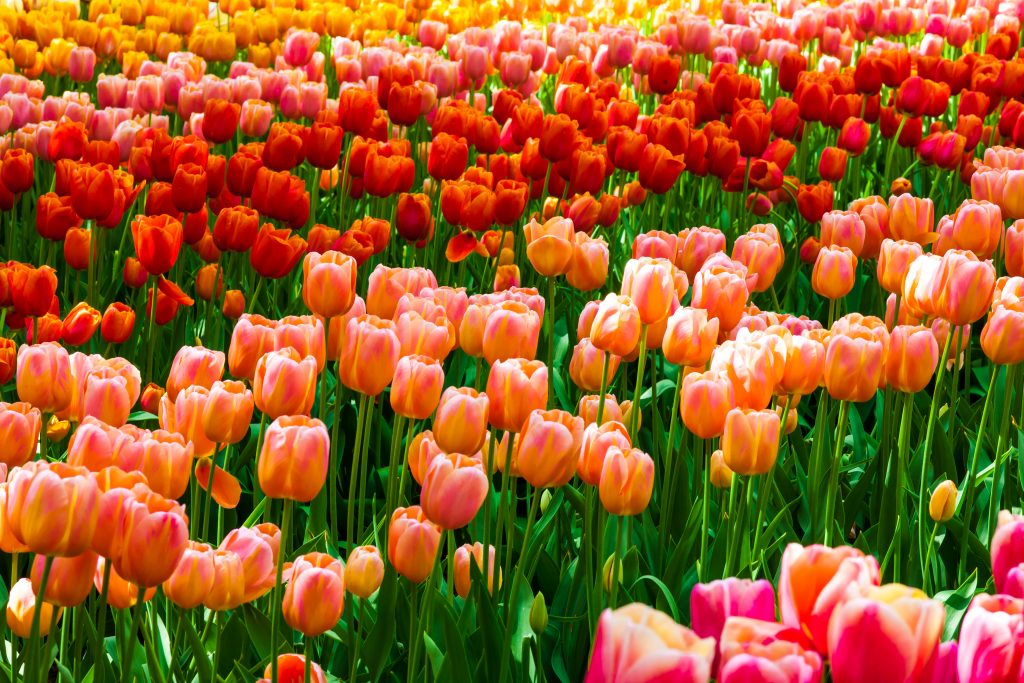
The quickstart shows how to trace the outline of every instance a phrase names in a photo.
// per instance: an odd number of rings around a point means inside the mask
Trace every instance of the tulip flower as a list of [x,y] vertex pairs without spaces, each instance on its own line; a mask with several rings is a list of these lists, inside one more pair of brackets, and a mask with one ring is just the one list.
[[639,515],[647,508],[653,490],[654,476],[654,464],[650,456],[636,448],[631,448],[625,451],[613,446],[607,450],[603,462],[598,486],[601,503],[610,514],[624,516]]
[[325,318],[331,318],[346,313],[354,302],[356,278],[356,264],[354,258],[339,252],[329,251],[322,254],[314,252],[307,254],[303,262],[303,300],[312,312]]
[[[462,545],[457,549],[453,560],[454,564],[455,590],[457,594],[464,599],[468,597],[471,587],[471,562],[475,563],[478,571],[482,575],[484,571],[484,549],[481,543]],[[501,586],[501,569],[495,559],[495,550],[494,546],[488,546],[489,557],[488,566],[490,575],[487,580],[487,589],[489,593],[493,593],[494,589]],[[497,581],[494,580],[497,574]]]
[[202,604],[212,590],[216,577],[213,548],[205,544],[189,541],[173,573],[162,585],[163,592],[172,603],[183,609],[192,609]]
[[254,406],[254,398],[252,393],[242,382],[232,381],[216,381],[210,389],[202,416],[203,430],[207,438],[216,443],[237,443],[248,434]]
[[218,548],[238,554],[242,561],[244,586],[243,602],[250,602],[259,598],[271,590],[275,582],[276,559],[280,534],[278,530],[276,537],[268,535],[264,529],[242,527],[228,532]]
[[267,353],[276,349],[276,322],[257,315],[243,314],[236,324],[232,333],[228,353],[228,364],[231,374],[240,379],[253,379],[258,361]]
[[269,498],[282,498],[306,503],[315,498],[326,481],[329,455],[329,437],[325,426],[319,420],[300,415],[277,417],[266,430],[258,462],[258,476],[261,489]]
[[43,412],[54,413],[68,407],[72,397],[72,380],[69,354],[58,344],[51,342],[36,345],[23,345],[18,349],[17,362],[17,389],[19,398],[23,401],[31,404]]
[[520,432],[533,410],[543,409],[547,406],[548,392],[548,368],[541,362],[514,358],[507,360],[500,360],[492,364],[487,383],[486,393],[489,400],[489,424],[496,429],[513,432]]
[[955,513],[957,501],[957,488],[955,483],[950,480],[945,480],[936,487],[931,496],[929,502],[929,515],[934,522],[941,523],[948,522],[952,518]]
[[398,507],[391,516],[388,537],[388,559],[398,573],[414,583],[421,583],[426,580],[433,569],[441,535],[440,529],[433,522],[429,521],[419,506],[413,506],[408,508]]
[[292,574],[284,595],[283,612],[286,623],[292,628],[302,632],[307,638],[320,635],[335,626],[340,619],[344,607],[345,571],[341,562],[324,553],[314,552],[299,557],[292,565]]
[[160,216],[145,216],[139,217],[131,223],[132,236],[137,256],[141,264],[150,275],[156,276],[166,274],[177,261],[183,238],[181,221],[167,215]]
[[345,344],[339,357],[339,377],[345,386],[370,396],[375,396],[382,392],[392,381],[400,355],[400,342],[395,330],[395,325],[389,320],[384,320],[373,315],[364,315],[348,321],[345,333]]
[[424,355],[403,356],[397,364],[390,394],[391,408],[399,415],[416,420],[424,420],[430,416],[439,403],[444,382],[443,368],[438,360]]
[[80,555],[90,546],[98,520],[99,491],[95,480],[87,470],[59,463],[38,462],[29,464],[14,472],[8,480],[6,513],[13,536],[35,553],[65,557]]
[[266,354],[257,362],[253,384],[253,394],[256,407],[262,412],[273,418],[290,415],[309,415],[315,398],[317,369],[315,357],[309,356],[302,358],[296,350],[289,346]]
[[931,380],[939,360],[939,349],[935,336],[930,329],[922,326],[897,325],[890,333],[888,351],[884,363],[885,380],[887,384],[898,391],[913,393],[923,390]]
[[[24,639],[29,639],[32,633],[32,626],[35,621],[36,595],[29,578],[22,578],[15,583],[10,590],[6,611],[6,620],[8,626],[14,634]],[[63,610],[49,602],[43,602],[38,621],[38,637],[44,637],[48,635],[51,629],[59,620]]]
[[968,682],[985,681],[1013,681],[1018,674],[1023,647],[1021,637],[1024,632],[1024,600],[1003,595],[980,594],[973,599],[962,622],[956,665],[959,680]]
[[780,417],[774,410],[747,410],[733,407],[727,414],[721,441],[723,456],[726,464],[733,472],[749,476],[768,473],[774,465],[778,452]]
[[679,408],[681,418],[688,429],[699,437],[706,439],[722,435],[724,431],[728,413],[735,407],[735,393],[732,382],[722,373],[713,371],[702,373],[690,373],[683,378]]
[[582,419],[560,410],[543,411],[538,409],[531,412],[522,427],[519,440],[518,459],[519,471],[526,480],[535,487],[560,487],[569,482],[575,473],[583,435],[584,427]]
[[[88,550],[78,556],[53,558],[44,593],[46,603],[64,607],[76,607],[84,602],[93,589],[93,579],[98,558],[95,552]],[[33,560],[31,570],[32,592],[37,595],[42,591],[42,578],[47,557],[38,554]]]
[[29,404],[21,402],[11,403],[0,402],[0,441],[5,445],[0,457],[0,462],[10,468],[23,465],[33,459],[37,450],[42,422],[40,411]]
[[856,402],[864,402],[874,397],[881,379],[885,357],[884,345],[878,339],[863,331],[856,331],[851,334],[834,334],[826,349],[824,377],[824,384],[832,397],[841,400]]
[[445,451],[450,453],[473,454],[483,445],[490,408],[490,394],[477,392],[471,388],[465,387],[461,388],[449,387],[441,396],[434,419],[433,432],[439,446]]
[[621,361],[620,357],[597,350],[588,338],[582,338],[574,349],[569,366],[569,374],[575,384],[584,391],[600,391],[605,362],[607,361],[608,367],[606,381],[615,375]]
[[379,550],[373,546],[361,546],[354,549],[349,553],[345,567],[345,583],[347,591],[360,598],[365,599],[377,592],[384,578],[384,564]]
[[464,455],[453,454],[438,456],[432,460],[425,473],[422,484],[421,503],[423,512],[428,519],[444,530],[461,528],[469,524],[476,515],[484,501],[490,488],[488,479],[481,462]]
[[725,579],[696,584],[690,593],[690,605],[693,631],[699,636],[721,639],[727,620],[733,617],[741,617],[772,622],[775,617],[775,595],[771,583],[765,580],[754,581],[729,577]]
[[790,681],[794,683],[816,683],[821,680],[822,666],[821,657],[809,648],[804,635],[798,630],[770,621],[731,615],[726,620],[719,639],[720,658],[718,676],[720,681],[734,683],[743,681],[766,680]]

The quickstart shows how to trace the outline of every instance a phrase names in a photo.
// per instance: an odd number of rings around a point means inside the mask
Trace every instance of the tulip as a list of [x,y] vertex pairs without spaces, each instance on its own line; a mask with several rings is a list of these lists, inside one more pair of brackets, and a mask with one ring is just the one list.
[[356,273],[356,261],[350,256],[334,251],[329,251],[322,254],[312,252],[307,254],[303,262],[303,301],[314,314],[327,318],[331,318],[345,313],[351,308],[355,297]]
[[389,268],[381,264],[376,267],[369,277],[368,291],[366,303],[368,313],[389,320],[393,319],[398,302],[406,292],[417,296],[423,288],[437,288],[437,282],[432,272],[423,268]]
[[240,606],[244,601],[246,586],[245,568],[241,557],[235,552],[220,549],[216,549],[211,552],[214,568],[214,580],[210,590],[203,601],[203,606],[213,611],[224,611],[234,609]]
[[779,603],[782,623],[802,631],[811,641],[819,653],[828,653],[829,624],[834,612],[849,599],[871,586],[877,586],[879,581],[879,568],[876,560],[849,546],[833,548],[817,545],[805,547],[793,543],[788,545],[783,555],[779,583]]
[[345,343],[339,358],[339,377],[342,383],[349,388],[370,396],[377,396],[392,382],[400,355],[400,342],[393,322],[379,318],[374,315],[363,315],[348,321],[345,333]]
[[539,275],[546,277],[554,277],[568,272],[574,253],[574,234],[573,221],[555,216],[542,224],[532,221],[523,227],[527,245],[527,257]]
[[733,472],[748,476],[768,473],[774,465],[778,452],[780,417],[774,410],[748,410],[734,407],[727,413],[721,442],[724,461]]
[[739,321],[749,294],[746,280],[734,271],[719,265],[712,265],[701,269],[695,274],[691,304],[695,308],[705,309],[710,317],[718,319],[719,323],[720,333],[733,329]]
[[804,648],[805,637],[799,631],[770,621],[731,615],[726,621],[719,640],[721,657],[718,680],[728,683],[768,680],[798,683],[817,683],[821,680],[822,666],[821,656]]
[[778,386],[785,394],[798,396],[809,395],[820,386],[823,377],[825,365],[825,347],[820,341],[804,336],[792,336],[786,338],[786,357],[783,373]]
[[590,330],[590,340],[597,349],[620,356],[627,356],[631,354],[639,342],[642,324],[638,308],[628,296],[617,296],[610,293],[600,304]]
[[258,213],[250,207],[240,205],[232,207],[225,207],[218,213],[212,232],[214,243],[217,248],[223,251],[245,252],[253,246],[260,230]]
[[214,383],[222,378],[223,374],[225,357],[223,352],[199,347],[182,346],[178,351],[171,365],[166,386],[167,393],[171,401],[176,401],[179,392],[189,386],[195,385],[209,389]]
[[1014,365],[1024,361],[1024,346],[1022,342],[1024,331],[1024,300],[1005,304],[1001,303],[993,308],[981,333],[981,343],[983,352],[993,363],[1010,365]]
[[574,349],[569,368],[569,374],[575,384],[584,391],[598,391],[601,387],[605,363],[608,367],[605,381],[614,376],[619,366],[621,358],[595,348],[588,338],[582,338]]
[[42,421],[40,411],[29,404],[21,402],[11,403],[0,402],[0,443],[5,444],[0,456],[0,461],[9,468],[23,465],[33,459],[37,450]]
[[887,353],[884,363],[885,380],[887,384],[898,391],[913,393],[923,390],[931,380],[939,360],[939,349],[935,336],[928,327],[921,326],[898,325],[892,329]]
[[156,276],[166,274],[177,260],[183,239],[182,225],[180,221],[167,215],[142,216],[131,222],[132,237],[137,256],[141,264],[150,275]]
[[662,342],[662,347],[666,360],[676,365],[688,367],[704,367],[710,359],[716,345],[719,331],[719,321],[716,317],[709,320],[707,310],[682,306],[669,317],[665,335]]
[[126,304],[119,302],[114,302],[107,307],[102,317],[100,325],[101,336],[107,343],[120,344],[128,340],[131,336],[134,327],[136,314],[134,310]]
[[161,400],[158,417],[161,429],[180,434],[188,441],[194,445],[194,455],[200,458],[212,456],[216,448],[216,443],[206,437],[203,427],[203,417],[209,397],[209,389],[195,385],[187,388],[179,394],[177,401],[172,402],[166,394]]
[[511,432],[519,432],[533,411],[538,409],[542,410],[547,406],[548,392],[548,369],[542,362],[513,359],[495,361],[492,365],[488,379],[486,393],[489,400],[489,422],[493,428]]
[[674,280],[674,268],[671,262],[666,259],[654,259],[647,256],[639,259],[631,259],[625,266],[621,291],[624,296],[628,296],[636,306],[642,324],[649,325],[661,321],[668,316],[672,302],[677,302]]
[[464,455],[452,454],[435,457],[427,468],[422,484],[421,503],[423,512],[427,518],[443,530],[462,528],[471,522],[483,503],[489,490],[489,482],[480,461]]
[[18,349],[17,360],[17,391],[20,399],[38,408],[41,412],[54,413],[65,409],[71,402],[73,388],[69,353],[58,344],[51,342],[35,345],[23,345]]
[[713,452],[710,459],[709,474],[709,479],[713,486],[720,489],[728,490],[731,486],[733,473],[724,462],[724,457],[720,449]]
[[732,382],[722,373],[713,371],[701,373],[692,373],[685,376],[682,384],[679,409],[681,418],[688,429],[700,438],[707,439],[722,435],[724,431],[728,414],[735,404],[735,393]]
[[170,499],[178,498],[183,495],[188,485],[191,467],[194,457],[194,445],[179,434],[169,432],[161,429],[145,435],[139,441],[138,451],[140,451],[138,468],[146,477],[150,487],[153,491]]
[[400,356],[423,354],[443,361],[454,347],[456,343],[456,332],[453,324],[444,315],[443,310],[435,317],[429,319],[416,310],[407,310],[398,314],[395,329],[401,345]]
[[944,624],[944,609],[941,603],[927,598],[921,591],[897,584],[867,588],[863,597],[853,597],[838,607],[829,626],[828,640],[833,679],[838,683],[868,680],[895,681],[917,680],[937,651]]
[[775,595],[771,583],[763,579],[754,581],[729,577],[725,579],[696,584],[690,593],[690,607],[693,631],[699,636],[720,639],[727,622],[731,617],[741,617],[771,622],[775,620]]
[[48,266],[33,268],[23,266],[8,270],[10,300],[16,312],[26,316],[39,317],[44,315],[50,310],[57,287],[57,279],[54,269]]
[[377,592],[384,579],[384,564],[379,550],[373,546],[359,546],[349,553],[345,567],[345,584],[348,591],[359,598],[367,599]]
[[333,627],[339,622],[344,606],[345,571],[341,562],[324,553],[314,552],[302,556],[293,563],[291,579],[286,589],[282,607],[285,620],[290,627],[301,632],[307,637],[319,636]]
[[872,399],[880,385],[885,357],[884,344],[866,332],[856,331],[852,334],[834,334],[826,350],[825,360],[824,383],[830,395],[838,400],[862,402]]
[[536,487],[561,487],[570,481],[575,473],[583,436],[584,426],[582,419],[560,410],[543,411],[538,409],[531,412],[522,427],[519,440],[518,459],[519,471],[528,482]]
[[244,587],[243,602],[252,602],[267,593],[274,586],[276,569],[276,558],[278,551],[279,531],[276,540],[258,527],[254,528],[241,527],[228,533],[221,543],[219,549],[236,553],[242,560]]
[[278,279],[283,278],[291,272],[305,252],[306,246],[305,240],[297,235],[292,235],[290,229],[275,229],[269,224],[265,224],[257,235],[256,239],[250,251],[249,261],[253,269],[263,278]]
[[231,374],[241,379],[253,379],[258,361],[267,353],[276,349],[275,322],[257,315],[244,314],[236,324],[232,333],[228,354],[228,364]]
[[388,540],[388,559],[398,573],[414,583],[421,583],[427,579],[433,569],[440,540],[441,532],[439,527],[427,519],[422,509],[418,505],[407,508],[399,507],[392,514],[389,527]]
[[877,276],[880,284],[886,291],[894,293],[902,293],[904,285],[911,263],[923,253],[921,246],[915,242],[899,241],[885,239],[882,243],[878,259]]
[[995,285],[995,269],[991,262],[980,260],[970,251],[951,250],[942,255],[933,293],[936,313],[957,327],[975,322],[983,316],[991,303],[991,298]]
[[962,622],[956,664],[959,680],[970,683],[1012,681],[1017,681],[1021,658],[1024,654],[1022,635],[1024,631],[1024,600],[1003,595],[978,594],[972,601]]
[[956,484],[950,480],[944,480],[934,490],[929,501],[929,514],[933,521],[940,523],[948,522],[953,516],[955,512],[958,494]]
[[566,279],[569,285],[581,291],[591,291],[601,288],[607,280],[609,263],[609,248],[607,242],[602,238],[592,238],[584,232],[576,232],[574,236],[575,244],[572,260],[566,273]]
[[416,420],[424,420],[432,414],[439,403],[444,382],[444,370],[437,359],[422,355],[403,356],[397,364],[390,394],[391,405],[396,414]]
[[326,480],[329,457],[329,437],[325,426],[319,420],[300,415],[277,417],[266,430],[258,462],[258,476],[261,489],[269,498],[280,498],[308,503],[319,493]]
[[891,234],[894,239],[926,244],[931,241],[934,228],[934,205],[931,199],[914,198],[909,193],[890,197],[889,202],[890,215],[889,226]]
[[1022,541],[1024,537],[1024,517],[1012,514],[1006,510],[999,513],[997,526],[990,545],[993,578],[997,592],[1005,592],[1010,574],[1013,569],[1024,563],[1024,545]]
[[[8,626],[14,634],[26,640],[31,637],[35,620],[36,596],[29,578],[22,578],[15,583],[10,590],[6,611]],[[62,608],[56,608],[56,615],[54,605],[48,602],[44,602],[38,620],[38,637],[46,637],[52,628],[59,620],[62,613]]]
[[256,408],[272,418],[290,415],[309,415],[315,400],[317,367],[315,358],[311,356],[301,357],[298,351],[289,346],[264,354],[257,363],[253,383],[253,395]]
[[95,480],[87,470],[59,463],[49,464],[41,462],[34,467],[27,465],[13,473],[8,481],[6,513],[13,536],[31,551],[40,554],[67,557],[79,555],[89,548],[98,522],[99,491]]
[[108,604],[116,609],[126,610],[136,605],[139,601],[140,591],[142,595],[142,602],[147,602],[155,596],[156,588],[150,588],[143,592],[138,585],[124,579],[112,564],[109,576],[109,584],[105,592],[104,588],[105,568],[107,559],[100,557],[97,563],[96,572],[94,576],[94,586],[99,594],[106,592]]
[[624,424],[618,421],[606,421],[603,425],[589,424],[584,430],[577,463],[577,473],[584,482],[593,486],[598,486],[605,461],[612,449],[616,448],[625,453],[631,450],[629,434]]
[[536,354],[541,325],[540,315],[521,302],[506,300],[488,309],[481,342],[483,356],[490,363],[511,358],[520,358],[533,359]]
[[214,551],[209,545],[190,541],[187,546],[172,574],[162,585],[163,592],[172,603],[183,609],[192,609],[202,604],[212,590],[216,576],[216,570],[214,562]]
[[849,294],[855,284],[856,274],[857,258],[849,248],[832,246],[823,246],[816,259],[811,279],[812,287],[817,294],[832,300],[841,298]]
[[32,592],[37,595],[42,591],[46,603],[64,607],[76,607],[85,601],[93,587],[93,579],[98,557],[94,552],[88,550],[78,556],[52,558],[50,572],[43,592],[42,578],[47,557],[36,554],[31,569]]
[[254,398],[252,393],[242,382],[232,381],[216,381],[211,388],[202,415],[203,429],[206,437],[215,443],[238,443],[248,433],[254,407]]
[[138,485],[135,498],[125,513],[124,533],[124,547],[119,555],[111,559],[118,574],[131,583],[146,587],[158,586],[171,576],[186,548],[188,541],[188,523],[183,507],[173,500],[169,500]]
[[624,516],[640,515],[646,508],[652,495],[654,478],[654,463],[650,456],[636,448],[630,448],[624,451],[616,447],[610,447],[604,457],[598,486],[600,499],[604,507],[610,514]]
[[433,423],[433,434],[440,448],[448,453],[472,454],[479,450],[484,442],[490,408],[490,394],[480,393],[469,387],[448,387],[441,396]]
[[[471,587],[471,561],[476,564],[478,572],[482,575],[484,571],[484,546],[478,542],[471,545],[467,543],[456,550],[454,558],[449,560],[454,562],[454,569],[455,589],[457,594],[464,599],[468,597]],[[488,546],[489,559],[488,563],[489,575],[487,579],[487,589],[489,593],[493,593],[494,589],[501,586],[501,569],[495,559],[495,546]],[[497,581],[494,580],[497,574]]]
[[129,390],[128,380],[109,367],[94,369],[86,378],[86,386],[82,402],[82,415],[95,417],[114,427],[122,427],[127,421],[134,402]]
[[606,609],[600,617],[591,658],[584,683],[609,683],[625,681],[649,681],[666,680],[705,683],[710,679],[716,641],[710,637],[702,639],[690,630],[676,623],[667,615],[640,603],[634,603],[614,610]]

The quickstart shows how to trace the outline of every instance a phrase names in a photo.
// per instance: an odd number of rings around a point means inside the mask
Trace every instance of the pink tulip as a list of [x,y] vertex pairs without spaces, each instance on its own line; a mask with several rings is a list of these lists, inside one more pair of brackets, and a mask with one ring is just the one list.
[[974,598],[962,623],[957,658],[957,667],[960,683],[1017,683],[1024,672],[1021,662],[1024,657],[1024,600],[1003,595],[980,594]]
[[718,674],[718,683],[820,683],[822,672],[822,661],[820,656],[810,648],[810,644],[801,631],[770,621],[764,621],[743,617],[730,617],[726,621],[719,640],[720,668]]

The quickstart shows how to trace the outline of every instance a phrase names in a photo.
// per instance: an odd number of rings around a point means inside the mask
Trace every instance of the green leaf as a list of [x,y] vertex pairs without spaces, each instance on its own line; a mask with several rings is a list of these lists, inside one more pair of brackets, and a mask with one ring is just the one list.
[[631,590],[644,581],[648,581],[652,583],[659,589],[669,608],[674,621],[680,622],[680,616],[679,609],[671,591],[666,584],[656,577],[648,574],[639,577],[632,583]]
[[369,670],[371,682],[379,680],[381,674],[395,638],[396,628],[396,622],[394,614],[399,588],[399,576],[389,564],[382,585],[378,594],[377,609],[378,617],[371,630],[366,640],[362,656],[363,661]]
[[269,619],[263,612],[256,609],[250,602],[243,606],[244,621],[246,632],[261,661],[269,658],[271,651],[271,627]]
[[439,677],[440,672],[444,658],[444,655],[427,632],[423,630],[422,637],[426,654],[435,678]]
[[[213,679],[212,665],[207,655],[207,651],[199,635],[189,619],[183,618],[179,621],[183,626],[186,638],[189,642],[194,660],[196,664],[200,683],[212,683]],[[136,648],[137,651],[142,648]]]
[[437,676],[437,680],[450,681],[457,683],[472,683],[473,679],[466,649],[466,638],[456,621],[453,607],[447,601],[443,601],[438,611],[444,629],[446,650],[442,666]]
[[946,605],[946,617],[943,636],[943,640],[949,640],[953,639],[968,608],[978,588],[978,573],[975,569],[956,590],[941,591],[933,597]]

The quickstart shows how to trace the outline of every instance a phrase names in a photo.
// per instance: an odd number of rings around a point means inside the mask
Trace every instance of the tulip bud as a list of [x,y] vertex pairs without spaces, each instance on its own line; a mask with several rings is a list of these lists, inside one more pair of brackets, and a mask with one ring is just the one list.
[[471,522],[484,502],[490,487],[481,462],[468,456],[457,454],[447,454],[435,457],[427,468],[422,485],[421,502],[424,515],[443,530],[462,528]]
[[733,473],[725,462],[722,450],[718,448],[712,455],[710,461],[710,471],[709,475],[712,485],[720,489],[729,489],[731,486]]
[[[455,591],[461,597],[466,599],[470,593],[472,576],[470,562],[475,563],[477,572],[482,576],[484,569],[484,546],[480,543],[462,545],[456,551],[454,557],[449,559],[454,565]],[[489,546],[488,573],[487,590],[490,594],[501,585],[501,568],[496,560],[494,546]]]
[[350,552],[345,569],[345,584],[348,591],[360,598],[366,599],[376,593],[383,581],[384,575],[384,564],[379,550],[373,546],[360,546]]
[[949,521],[954,516],[956,509],[958,492],[955,483],[950,480],[945,480],[936,487],[931,496],[929,503],[929,514],[932,520],[938,523],[944,523]]
[[[6,608],[7,625],[15,635],[27,640],[32,634],[36,605],[36,595],[32,587],[32,582],[27,578],[22,578],[11,588]],[[50,602],[44,602],[39,619],[39,637],[45,637],[60,618],[63,609],[54,607]],[[56,616],[53,614],[56,608]]]
[[329,439],[326,427],[321,421],[301,415],[279,417],[267,428],[258,462],[258,477],[260,487],[269,498],[282,498],[307,503],[317,496],[326,481],[329,456]]
[[531,605],[529,620],[532,632],[539,637],[546,629],[548,621],[548,612],[545,599],[543,593],[538,591]]

